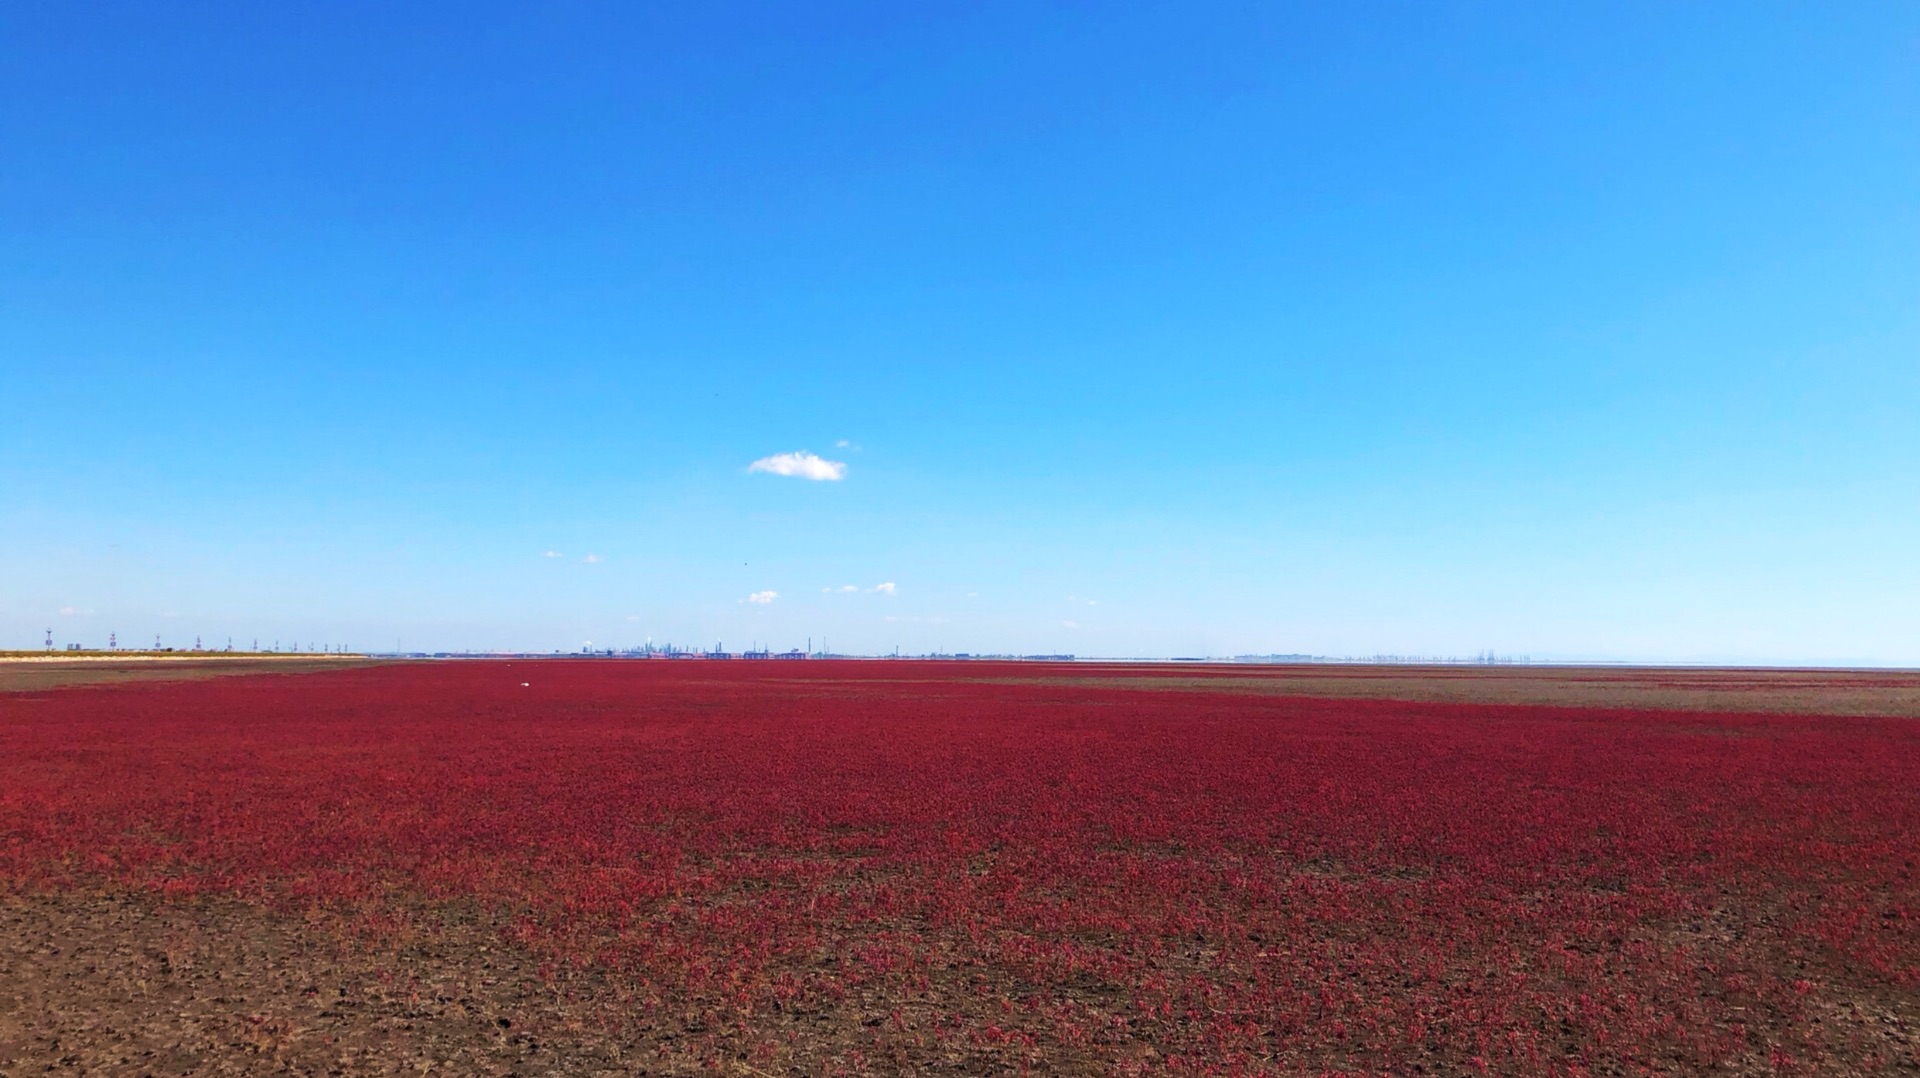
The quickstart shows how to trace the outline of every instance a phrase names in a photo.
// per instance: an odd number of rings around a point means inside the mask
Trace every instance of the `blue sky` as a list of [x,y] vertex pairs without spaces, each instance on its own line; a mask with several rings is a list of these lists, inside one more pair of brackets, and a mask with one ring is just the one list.
[[[0,647],[59,641],[339,641],[360,647],[553,649],[660,642],[1144,655],[1280,652],[1920,664],[1920,9],[1908,4],[963,5],[203,4],[0,9],[0,354]],[[752,471],[753,461],[803,451],[845,466],[834,480]]]

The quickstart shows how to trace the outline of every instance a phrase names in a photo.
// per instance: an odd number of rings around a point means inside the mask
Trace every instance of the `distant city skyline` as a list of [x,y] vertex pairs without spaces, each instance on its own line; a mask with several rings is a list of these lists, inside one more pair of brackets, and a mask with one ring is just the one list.
[[0,145],[0,649],[70,641],[323,640],[374,650],[573,650],[670,640],[887,651],[1135,656],[1524,654],[1539,659],[1920,666],[1920,8],[1887,2],[1765,9],[1739,5],[1123,6],[1094,11],[1015,4],[634,7],[596,4],[381,10],[214,5],[0,10]]

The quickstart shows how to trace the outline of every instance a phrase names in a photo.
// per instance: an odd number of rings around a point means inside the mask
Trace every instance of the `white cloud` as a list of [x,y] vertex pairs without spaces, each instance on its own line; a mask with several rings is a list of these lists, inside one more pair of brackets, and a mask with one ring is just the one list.
[[597,564],[601,563],[603,559],[599,555],[590,553],[584,556],[582,561],[587,564]]
[[871,590],[875,593],[889,595],[893,595],[897,593],[897,585],[893,582],[884,582],[877,585]]
[[70,606],[64,606],[59,609],[58,613],[62,616],[67,617],[86,617],[90,616],[94,613],[93,609]]
[[840,439],[835,442],[836,448],[851,448],[851,442],[846,439]]
[[851,584],[841,586],[838,590],[843,593],[856,593],[861,589],[856,585]]
[[778,598],[778,592],[771,590],[766,590],[753,593],[747,597],[746,602],[761,605],[770,604]]
[[546,550],[543,555],[544,558],[552,559],[563,558],[564,554],[554,550]]
[[762,458],[751,463],[747,469],[751,472],[761,472],[816,481],[837,481],[844,478],[847,467],[845,463],[826,460],[808,451],[782,453]]
[[1099,605],[1097,600],[1090,599],[1086,601],[1086,605],[1091,607]]
[[1075,621],[1071,620],[1063,620],[1061,623],[1062,626],[1069,629],[1075,629],[1079,628],[1079,624]]

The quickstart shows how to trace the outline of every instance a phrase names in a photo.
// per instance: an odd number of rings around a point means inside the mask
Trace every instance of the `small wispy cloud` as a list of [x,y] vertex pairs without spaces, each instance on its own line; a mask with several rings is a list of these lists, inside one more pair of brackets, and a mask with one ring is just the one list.
[[763,590],[751,594],[743,601],[758,605],[765,605],[773,603],[779,597],[777,592],[772,590]]
[[64,617],[85,617],[90,616],[95,612],[90,608],[70,606],[64,606],[58,609],[59,614]]
[[1064,620],[1060,623],[1064,628],[1073,629],[1080,628],[1079,623],[1073,620]]
[[600,555],[589,553],[582,558],[582,561],[587,564],[600,564],[603,560]]
[[893,582],[882,582],[870,590],[877,594],[893,595],[897,593],[897,585]]
[[805,479],[813,481],[839,481],[845,477],[847,467],[844,462],[826,460],[811,452],[801,451],[777,454],[753,461],[748,467],[748,471]]
[[564,553],[553,550],[547,550],[541,555],[545,558],[552,559],[564,558]]

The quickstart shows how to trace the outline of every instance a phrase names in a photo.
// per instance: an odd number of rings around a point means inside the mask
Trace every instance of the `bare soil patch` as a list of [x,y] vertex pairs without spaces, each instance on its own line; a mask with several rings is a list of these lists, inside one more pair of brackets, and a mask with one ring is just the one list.
[[1824,715],[1920,717],[1920,670],[1791,670],[1593,667],[1403,667],[1319,665],[1263,667],[1225,664],[1190,668],[1096,666],[1088,670],[1052,665],[1036,669],[1033,678],[992,678],[1008,684],[1042,684],[1171,692],[1226,692],[1305,697],[1375,699],[1424,702]]
[[[649,1006],[599,970],[556,969],[472,918],[446,909],[379,945],[349,938],[327,919],[300,919],[229,900],[158,901],[136,896],[69,894],[0,899],[0,1078],[40,1075],[162,1076],[443,1074],[513,1076],[860,1074],[1112,1074],[1086,1052],[1053,1045],[1041,1051],[1010,1044],[935,1047],[923,1033],[945,1022],[997,1015],[1033,987],[963,962],[937,964],[919,989],[868,992],[835,1005],[765,1013],[717,1038],[713,1012]],[[1835,1076],[1920,1073],[1920,1001],[1894,991],[1850,992],[1838,984],[1817,984],[1811,1016],[1839,1052],[1800,1061],[1799,1072]],[[1365,1073],[1380,1063],[1359,1040],[1280,1045],[1255,1064],[1280,1073]],[[1130,1061],[1127,1073],[1155,1073],[1178,1015],[1087,1046]],[[1763,1044],[1793,1040],[1792,1019],[1755,1005],[1746,1016]],[[1472,1073],[1475,1065],[1461,1053],[1437,1049],[1421,1061],[1428,1073]],[[1126,1001],[1095,977],[1067,994],[1121,1012]],[[1757,1050],[1717,1068],[1723,1074],[1773,1074],[1776,1068]],[[1168,972],[1204,976],[1203,953],[1169,956]],[[1572,1044],[1548,1048],[1563,1065],[1580,1058]],[[1464,968],[1442,975],[1466,987],[1476,974]],[[745,1050],[754,1043],[779,1046],[764,1055]],[[1392,994],[1400,986],[1381,982],[1368,989]]]
[[376,1075],[433,1073],[589,1075],[647,1073],[623,1055],[621,1039],[581,1022],[566,978],[543,979],[531,957],[470,926],[451,925],[411,942],[375,949],[323,927],[226,900],[159,905],[136,897],[69,895],[0,900],[0,1075]]
[[[66,893],[0,899],[0,1078],[32,1074],[142,1076],[451,1074],[509,1076],[860,1074],[1012,1074],[1040,1064],[1050,1073],[1092,1075],[1101,1071],[1075,1052],[1044,1061],[1015,1044],[939,1050],[910,1035],[967,1012],[992,1013],[1015,987],[955,968],[942,971],[938,990],[894,995],[869,992],[830,1007],[808,1006],[761,1014],[751,1028],[729,1027],[709,1008],[658,1007],[598,970],[558,967],[501,938],[500,928],[447,908],[420,911],[422,920],[377,944],[351,938],[324,915],[304,920],[230,900],[163,901],[139,896]],[[920,1050],[881,1050],[876,1029],[906,1033]],[[768,1049],[748,1059],[754,1043]]]
[[231,658],[205,657],[177,658],[84,658],[80,659],[0,658],[0,692],[32,692],[71,686],[146,681],[196,680],[224,676],[276,673],[286,674],[345,669],[378,664],[383,661],[356,656],[333,658],[306,656],[279,658],[247,656]]

